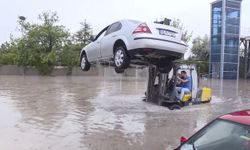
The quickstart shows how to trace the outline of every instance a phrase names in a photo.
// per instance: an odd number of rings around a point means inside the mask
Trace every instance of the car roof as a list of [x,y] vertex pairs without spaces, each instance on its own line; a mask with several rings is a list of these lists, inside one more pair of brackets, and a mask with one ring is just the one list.
[[122,20],[117,21],[120,22],[128,22],[136,24],[141,23],[142,23],[142,21],[130,19],[124,19]]
[[250,125],[250,109],[246,110],[244,110],[230,113],[222,116],[218,118],[220,118],[221,119],[230,121],[243,124]]

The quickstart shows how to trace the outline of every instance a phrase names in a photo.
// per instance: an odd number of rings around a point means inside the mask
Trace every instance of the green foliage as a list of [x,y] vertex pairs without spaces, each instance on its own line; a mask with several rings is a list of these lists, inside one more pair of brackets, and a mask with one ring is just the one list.
[[192,33],[191,33],[187,30],[185,28],[183,24],[180,19],[175,19],[171,22],[171,26],[181,29],[183,32],[183,38],[185,43],[188,44],[190,41],[192,37]]
[[17,41],[14,41],[12,38],[10,42],[5,42],[5,43],[1,45],[0,52],[0,64],[5,65],[12,65],[17,64],[18,60],[18,52]]
[[66,74],[70,75],[72,72],[73,67],[79,65],[79,59],[80,61],[79,53],[79,49],[78,45],[72,45],[74,44],[70,45],[65,46],[65,47],[60,55],[60,61],[62,66],[68,66],[68,73]]
[[[19,30],[22,34],[22,37],[18,39],[11,38],[11,40],[1,45],[0,50],[0,64],[7,65],[17,65],[22,66],[25,68],[29,66],[35,67],[39,70],[42,75],[47,75],[51,73],[55,65],[61,65],[69,67],[69,75],[71,72],[73,67],[79,64],[79,55],[80,51],[87,42],[92,35],[92,31],[89,24],[87,22],[81,23],[81,29],[72,36],[67,29],[63,26],[58,24],[59,18],[56,12],[49,12],[44,12],[38,16],[39,23],[31,23],[24,20],[19,20]],[[73,36],[75,38],[69,38]]]
[[39,18],[40,24],[35,24],[27,23],[24,21],[20,22],[20,24],[22,31],[24,35],[22,39],[19,44],[19,51],[21,52],[19,56],[19,65],[26,67],[27,66],[35,66],[40,72],[42,75],[50,74],[55,64],[56,60],[56,56],[55,51],[60,51],[64,48],[63,47],[67,42],[70,34],[68,32],[65,28],[66,27],[56,25],[56,24],[59,20],[57,14],[54,12],[45,12],[38,16],[40,17]]
[[209,59],[209,39],[207,35],[206,34],[203,38],[199,37],[198,37],[193,40],[193,44],[192,49],[191,48],[193,54],[194,54],[193,58],[199,60],[204,61],[208,61]]
[[0,64],[5,65],[12,65],[16,64],[17,59],[17,55],[14,53],[3,53],[5,54],[1,54],[0,57]]
[[52,72],[54,66],[56,62],[56,55],[55,51],[52,51],[48,53],[44,53],[40,55],[40,60],[36,66],[41,74],[44,75],[46,75]]
[[197,66],[199,70],[199,73],[202,74],[208,74],[209,72],[209,63],[206,61],[199,61],[201,62],[197,62]]
[[76,32],[73,36],[73,41],[77,44],[81,45],[82,46],[88,44],[88,42],[90,38],[92,35],[92,31],[91,27],[86,21],[85,19],[85,21],[80,23],[81,26],[79,31]]
[[57,14],[54,12],[46,12],[40,15],[39,16],[39,20],[43,23],[39,24],[33,24],[26,29],[27,33],[26,36],[27,40],[27,44],[28,46],[41,52],[50,52],[53,50],[61,50],[63,45],[66,44],[70,35],[68,31],[66,30],[64,26],[59,26],[55,24],[59,21]]
[[195,64],[197,67],[198,71],[200,75],[208,74],[209,70],[209,63],[207,61],[203,61],[191,60],[185,60],[181,61],[178,61],[185,64]]

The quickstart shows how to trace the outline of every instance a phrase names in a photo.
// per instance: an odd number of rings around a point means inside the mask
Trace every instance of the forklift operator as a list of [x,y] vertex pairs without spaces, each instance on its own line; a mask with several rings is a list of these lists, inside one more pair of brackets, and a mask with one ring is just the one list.
[[[192,89],[191,88],[191,78],[187,75],[186,71],[181,71],[180,77],[178,74],[177,79],[178,79],[177,82],[176,92],[176,96],[178,100],[182,100],[182,99],[184,95],[185,94],[190,93]],[[179,93],[180,91],[180,95]]]

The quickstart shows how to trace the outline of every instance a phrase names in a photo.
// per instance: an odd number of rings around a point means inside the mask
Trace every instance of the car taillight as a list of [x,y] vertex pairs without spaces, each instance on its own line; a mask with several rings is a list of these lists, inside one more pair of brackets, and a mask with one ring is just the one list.
[[144,23],[140,24],[134,31],[133,34],[138,33],[152,33],[146,23]]

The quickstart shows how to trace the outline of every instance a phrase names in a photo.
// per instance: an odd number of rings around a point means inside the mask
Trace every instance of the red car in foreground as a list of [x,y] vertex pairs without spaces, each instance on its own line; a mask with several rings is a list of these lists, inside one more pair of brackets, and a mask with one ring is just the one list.
[[250,150],[250,109],[248,110],[240,111],[227,114],[220,117],[216,119],[207,125],[191,137],[187,139],[183,137],[180,139],[181,145],[175,150]]

